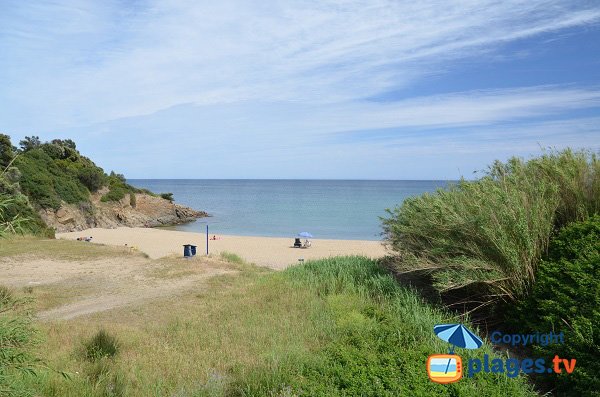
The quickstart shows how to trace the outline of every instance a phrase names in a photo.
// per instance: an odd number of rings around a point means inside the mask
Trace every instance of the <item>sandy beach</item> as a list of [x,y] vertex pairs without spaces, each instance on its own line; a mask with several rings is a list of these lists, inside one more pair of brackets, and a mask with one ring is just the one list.
[[[312,239],[312,246],[306,249],[292,248],[294,238],[217,235],[218,240],[209,240],[209,253],[213,256],[218,256],[223,252],[235,253],[249,262],[275,269],[282,269],[291,265],[299,263],[299,259],[307,260],[342,255],[361,255],[373,258],[385,256],[385,250],[380,241]],[[96,228],[83,231],[57,234],[57,238],[74,240],[80,237],[91,237],[94,243],[118,246],[133,246],[155,259],[167,256],[182,256],[184,244],[193,244],[198,246],[198,255],[206,255],[206,234],[159,229],[121,227],[114,229],[104,229]]]

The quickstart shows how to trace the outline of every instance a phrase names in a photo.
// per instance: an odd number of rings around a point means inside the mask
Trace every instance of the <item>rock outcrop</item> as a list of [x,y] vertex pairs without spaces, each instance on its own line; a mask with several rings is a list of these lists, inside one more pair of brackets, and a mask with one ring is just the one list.
[[194,210],[188,207],[173,203],[163,198],[142,193],[136,193],[134,200],[128,195],[118,202],[103,202],[99,199],[106,193],[108,189],[103,189],[92,195],[91,202],[82,203],[78,205],[64,204],[56,211],[50,209],[40,210],[40,215],[46,224],[59,232],[67,232],[83,230],[91,227],[114,228],[121,226],[136,227],[151,227],[172,225],[190,222],[196,219],[209,216],[206,212]]

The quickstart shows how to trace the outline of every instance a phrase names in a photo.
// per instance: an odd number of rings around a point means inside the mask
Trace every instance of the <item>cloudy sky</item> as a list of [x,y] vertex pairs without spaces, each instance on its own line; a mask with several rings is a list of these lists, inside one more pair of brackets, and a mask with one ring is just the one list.
[[42,139],[73,138],[81,150],[108,171],[113,169],[133,178],[337,178],[360,179],[456,179],[482,169],[495,159],[539,154],[542,148],[584,147],[600,150],[600,2],[592,1],[527,0],[523,1],[462,1],[226,0],[32,1],[0,0],[0,131],[9,134],[16,143],[25,135],[39,135]]

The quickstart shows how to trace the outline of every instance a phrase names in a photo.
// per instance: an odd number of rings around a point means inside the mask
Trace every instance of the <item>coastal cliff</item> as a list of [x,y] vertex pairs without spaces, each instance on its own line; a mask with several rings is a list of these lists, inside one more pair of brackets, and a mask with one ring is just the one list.
[[151,227],[180,224],[190,222],[196,219],[208,216],[206,212],[192,209],[172,202],[161,197],[143,193],[133,193],[134,199],[129,195],[118,201],[101,202],[101,197],[108,193],[108,188],[104,188],[91,195],[90,202],[75,204],[62,203],[60,209],[40,209],[39,213],[44,222],[58,233],[84,230],[90,228],[114,228],[122,226],[133,227]]
[[89,158],[81,154],[72,140],[57,139],[44,143],[37,137],[27,137],[19,142],[20,148],[14,147],[8,135],[0,134],[0,197],[5,198],[4,216],[14,221],[27,220],[27,227],[23,231],[40,235],[53,236],[54,232],[65,232],[78,231],[93,227],[102,228],[114,228],[119,226],[140,227],[150,227],[179,224],[192,221],[209,215],[205,212],[196,210],[174,203],[172,193],[162,193],[158,194],[131,186],[122,174],[111,172],[107,174]]

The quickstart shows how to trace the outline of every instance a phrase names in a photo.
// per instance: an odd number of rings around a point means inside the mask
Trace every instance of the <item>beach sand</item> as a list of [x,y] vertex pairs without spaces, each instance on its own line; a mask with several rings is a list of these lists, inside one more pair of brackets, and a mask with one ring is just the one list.
[[[281,269],[299,263],[299,259],[309,260],[341,255],[361,255],[373,258],[383,257],[387,252],[380,241],[311,239],[312,246],[306,249],[292,248],[294,238],[217,235],[218,240],[209,240],[209,253],[213,256],[218,256],[223,252],[234,253],[251,263],[276,269]],[[79,237],[93,237],[92,242],[102,244],[120,246],[133,246],[155,259],[167,256],[183,256],[183,244],[192,244],[197,245],[198,255],[206,255],[206,235],[201,233],[195,233],[161,229],[120,227],[115,229],[104,229],[96,228],[83,231],[57,234],[57,238],[76,240]]]

